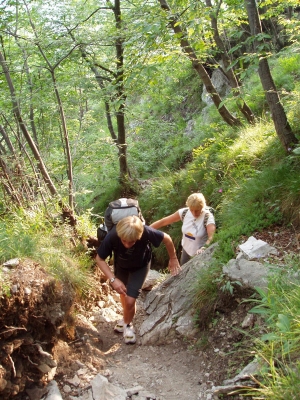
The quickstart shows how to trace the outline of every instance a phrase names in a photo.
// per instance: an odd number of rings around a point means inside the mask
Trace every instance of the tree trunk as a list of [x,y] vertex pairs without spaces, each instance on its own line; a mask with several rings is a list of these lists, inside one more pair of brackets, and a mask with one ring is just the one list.
[[[94,74],[97,82],[101,90],[105,90],[104,79],[95,65],[94,65],[92,61],[89,60],[88,56],[85,51],[81,45],[80,50],[83,58],[87,63]],[[107,124],[112,140],[117,144],[118,144],[118,139],[116,134],[114,130],[111,115],[110,105],[109,101],[105,100],[104,100],[106,116]],[[70,34],[73,40],[75,40],[71,32]],[[112,71],[110,73],[114,75]]]
[[[19,158],[14,148],[12,143],[5,130],[3,126],[0,126],[0,134],[2,137],[1,142],[4,140],[6,147],[0,143],[0,156],[5,155],[5,160],[0,165],[3,169],[3,172],[9,174],[10,178],[10,182],[14,182],[14,192],[16,196],[22,197],[22,201],[24,204],[24,199],[31,201],[34,199],[34,193],[33,189],[34,185],[30,185],[29,179],[26,174],[26,167],[24,164],[23,160]],[[15,197],[11,198],[14,202]],[[9,162],[9,167],[6,166]]]
[[117,121],[118,138],[119,156],[120,176],[120,180],[121,184],[125,184],[129,177],[130,177],[130,173],[128,168],[126,151],[127,149],[126,139],[125,118],[125,108],[126,96],[124,88],[124,50],[123,45],[124,41],[122,37],[122,20],[121,15],[120,0],[115,0],[114,7],[113,9],[115,18],[117,32],[117,36],[115,44],[116,51],[117,87],[117,97],[120,102],[116,115]]
[[[69,198],[69,206],[73,211],[74,207],[73,179],[73,171],[72,160],[69,142],[68,132],[67,127],[66,120],[63,107],[59,92],[57,86],[55,75],[55,70],[66,57],[65,55],[52,66],[47,57],[40,44],[39,36],[38,35],[33,22],[30,16],[30,12],[26,4],[26,6],[30,23],[36,39],[37,39],[36,44],[41,54],[47,65],[50,72],[54,88],[55,95],[57,100],[59,112],[62,128],[63,133],[63,137],[64,149],[66,157],[67,165],[68,186],[69,188],[68,192]],[[72,49],[68,52],[70,53],[74,50]]]
[[11,201],[20,207],[22,206],[22,202],[20,198],[21,193],[17,192],[19,191],[14,188],[11,178],[11,174],[12,175],[4,160],[3,160],[1,154],[0,157],[0,167],[2,170],[2,174],[0,174],[0,179],[4,188],[5,192],[10,196]]
[[68,184],[69,188],[68,192],[69,194],[69,206],[73,211],[74,207],[74,203],[73,182],[73,172],[72,159],[69,142],[68,132],[67,127],[66,120],[62,103],[59,92],[57,88],[56,80],[54,70],[50,70],[56,97],[58,104],[61,121],[63,132],[64,144],[64,148],[66,153],[67,165]]
[[24,63],[24,67],[27,78],[27,84],[29,89],[30,95],[30,106],[29,116],[31,129],[33,136],[33,138],[38,149],[39,149],[38,139],[37,134],[36,126],[35,125],[34,108],[32,103],[33,93],[33,85],[32,81],[29,70],[30,71],[27,60],[28,60],[28,56],[25,51],[19,43],[17,38],[17,43],[22,52],[23,56]]
[[[112,123],[110,102],[106,99],[104,100],[107,124],[111,136],[118,148],[120,179],[121,184],[125,184],[130,176],[130,172],[128,167],[127,158],[126,128],[125,127],[125,110],[126,96],[124,86],[124,41],[122,38],[122,23],[120,3],[120,0],[115,0],[114,6],[111,6],[115,19],[115,23],[117,31],[117,36],[115,41],[116,57],[116,73],[102,65],[96,64],[90,60],[86,52],[82,46],[80,46],[81,54],[93,72],[100,88],[104,91],[105,87],[104,81],[112,82],[112,80],[116,80],[116,97],[119,103],[116,113],[117,136]],[[100,74],[100,69],[112,76],[111,79]],[[70,35],[75,42],[74,34],[69,30]]]
[[[187,36],[179,24],[177,17],[173,14],[169,16],[169,22],[173,29],[174,33],[180,37],[180,41],[181,47],[183,51],[188,57],[192,63],[193,68],[194,68],[205,86],[207,91],[210,95],[218,111],[223,119],[228,125],[233,126],[241,126],[241,122],[237,118],[233,116],[225,106],[221,104],[222,100],[216,90],[212,83],[210,78],[206,70],[200,61],[197,57],[188,40],[187,41]],[[167,11],[170,13],[171,10],[166,0],[159,0],[162,9]]]
[[[253,113],[250,108],[245,101],[241,97],[241,93],[238,81],[235,74],[233,70],[230,66],[231,65],[231,61],[228,53],[222,39],[221,39],[218,28],[218,23],[216,15],[218,14],[218,11],[210,13],[211,22],[211,26],[213,30],[213,34],[214,40],[221,54],[221,56],[224,66],[225,70],[224,72],[227,77],[229,81],[231,86],[234,90],[233,92],[234,96],[238,98],[237,106],[240,110],[247,120],[251,124],[255,123],[255,118]],[[212,6],[211,0],[206,0],[206,4],[210,9],[214,8]]]
[[57,195],[57,191],[49,175],[45,165],[33,140],[30,134],[22,117],[20,109],[17,101],[17,97],[15,91],[5,59],[1,51],[0,52],[0,64],[2,67],[10,92],[12,101],[13,111],[14,114],[22,132],[37,162],[38,169],[39,169],[44,180],[50,192],[53,196]]
[[[258,54],[259,60],[258,72],[262,85],[275,127],[276,132],[285,150],[289,152],[298,141],[291,128],[288,121],[271,74],[268,62],[265,56],[261,54]],[[245,6],[247,11],[251,33],[254,36],[262,33],[262,29],[256,2],[255,0],[244,0]],[[258,41],[254,40],[254,50],[258,50]]]

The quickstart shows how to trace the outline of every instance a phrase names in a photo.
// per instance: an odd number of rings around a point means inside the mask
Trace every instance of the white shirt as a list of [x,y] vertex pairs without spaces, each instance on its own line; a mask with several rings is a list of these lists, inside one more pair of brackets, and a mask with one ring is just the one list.
[[[205,213],[210,213],[206,224],[215,224],[215,220],[213,214],[206,209],[204,209],[198,218],[194,218],[192,214],[188,208],[188,210],[183,220],[182,229],[183,234],[181,243],[183,248],[189,256],[194,256],[197,250],[203,246],[207,240],[208,236],[206,228],[204,224]],[[186,207],[178,210],[181,219],[182,218],[182,214]]]

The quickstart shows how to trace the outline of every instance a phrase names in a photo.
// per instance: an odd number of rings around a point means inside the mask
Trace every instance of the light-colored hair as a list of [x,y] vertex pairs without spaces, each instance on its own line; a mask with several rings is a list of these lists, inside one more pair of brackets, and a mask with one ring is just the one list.
[[118,236],[122,239],[126,241],[136,241],[140,239],[142,235],[144,230],[144,226],[142,222],[139,217],[135,216],[129,216],[122,219],[117,223],[116,230]]
[[197,210],[201,210],[206,207],[206,201],[204,195],[201,193],[193,193],[195,194],[191,194],[187,199],[186,204],[190,209]]

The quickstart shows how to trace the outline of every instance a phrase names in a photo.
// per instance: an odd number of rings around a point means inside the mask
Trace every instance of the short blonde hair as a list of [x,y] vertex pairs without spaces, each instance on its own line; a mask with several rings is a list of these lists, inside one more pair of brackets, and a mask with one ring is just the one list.
[[197,210],[201,210],[202,211],[206,206],[206,201],[204,195],[201,193],[196,193],[192,194],[187,198],[186,205],[191,209]]
[[116,230],[117,233],[120,238],[127,241],[136,241],[140,239],[142,235],[144,230],[144,226],[142,222],[139,217],[135,216],[129,216],[122,219],[117,223]]

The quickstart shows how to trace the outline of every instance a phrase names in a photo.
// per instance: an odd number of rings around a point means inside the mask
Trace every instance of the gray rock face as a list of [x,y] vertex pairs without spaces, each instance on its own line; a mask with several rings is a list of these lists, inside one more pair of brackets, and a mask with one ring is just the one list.
[[189,337],[193,336],[194,331],[192,303],[193,299],[193,286],[196,280],[197,273],[204,268],[209,268],[209,262],[215,249],[217,244],[213,244],[204,253],[196,256],[183,266],[179,275],[168,278],[148,294],[144,303],[144,307],[149,316],[142,324],[139,332],[143,346],[144,345],[169,343],[178,335]]
[[62,397],[57,384],[56,381],[51,381],[47,386],[47,392],[48,392],[45,398],[45,400],[62,400]]
[[229,261],[227,265],[223,267],[223,273],[227,274],[232,281],[239,281],[246,286],[253,288],[257,287],[266,288],[267,286],[267,278],[269,271],[269,267],[259,262],[255,261],[249,261],[244,259],[236,260],[233,259]]
[[158,271],[152,270],[150,270],[148,274],[145,282],[143,285],[142,289],[145,290],[150,290],[160,281],[158,280],[163,280],[162,277],[162,273],[161,275]]
[[109,383],[107,378],[99,374],[92,380],[94,381],[91,382],[93,397],[94,400],[104,400],[102,399],[109,400],[126,400],[127,394],[125,390]]
[[[221,98],[225,96],[230,92],[231,88],[230,83],[229,85],[228,79],[221,69],[218,68],[213,71],[212,75],[211,80],[217,92],[221,97]],[[210,105],[209,106],[214,104],[212,99],[211,98],[208,94],[206,89],[204,86],[202,96],[202,101],[208,105]]]
[[230,260],[223,268],[223,273],[227,274],[231,281],[239,281],[246,286],[253,288],[258,287],[267,289],[268,275],[276,268],[263,259],[271,254],[278,254],[277,250],[262,240],[258,240],[251,236],[247,241],[239,246],[240,252],[235,259]]

